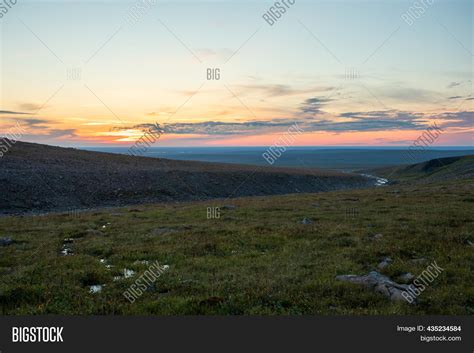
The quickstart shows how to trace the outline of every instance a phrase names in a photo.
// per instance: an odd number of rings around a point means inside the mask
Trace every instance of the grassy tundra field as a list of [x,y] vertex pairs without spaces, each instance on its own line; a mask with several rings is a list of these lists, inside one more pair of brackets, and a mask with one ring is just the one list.
[[[53,214],[38,216],[0,217],[0,237],[11,237],[15,243],[0,248],[0,307],[2,315],[39,314],[62,314],[169,315],[192,314],[229,315],[242,314],[263,315],[344,314],[348,315],[407,314],[474,314],[474,271],[473,232],[474,178],[425,184],[404,184],[368,189],[311,194],[240,198],[223,202],[217,201],[156,204],[91,211],[75,214]],[[408,273],[418,276],[433,260],[444,270],[417,299],[416,305],[391,301],[382,295],[355,284],[337,281],[335,276],[346,274],[363,275],[374,269],[385,256],[394,261],[379,272],[399,283],[399,276]],[[170,266],[134,303],[130,303],[122,294],[149,266],[144,261]],[[207,207],[220,207],[220,218],[207,219]],[[65,257],[62,253],[65,239],[72,254]],[[99,293],[90,292],[93,285],[104,285]],[[122,277],[124,269],[133,270],[128,278]]]

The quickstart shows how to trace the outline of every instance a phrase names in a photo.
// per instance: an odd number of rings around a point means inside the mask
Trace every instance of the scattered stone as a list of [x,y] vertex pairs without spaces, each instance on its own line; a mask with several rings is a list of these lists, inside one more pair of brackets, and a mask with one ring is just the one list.
[[63,247],[61,251],[61,255],[64,256],[69,256],[73,255],[73,252],[71,248],[67,247],[64,244]]
[[68,256],[73,255],[72,246],[74,239],[70,238],[65,238],[62,245],[61,254],[63,256]]
[[123,275],[119,276],[115,276],[113,279],[113,281],[118,281],[120,280],[129,278],[134,276],[135,275],[135,271],[128,269],[123,269]]
[[427,260],[424,258],[418,258],[410,260],[410,262],[417,264],[422,264],[426,262]]
[[0,246],[4,247],[13,244],[13,240],[12,239],[8,237],[3,237],[5,238],[0,238]]
[[[406,301],[402,294],[404,292],[408,290],[408,285],[404,284],[399,284],[391,280],[386,276],[383,275],[376,271],[372,271],[367,275],[360,276],[356,275],[342,275],[336,276],[336,280],[348,282],[361,285],[378,293],[382,294],[386,297],[393,301]],[[415,304],[415,301],[411,302]]]
[[125,269],[123,270],[124,278],[129,278],[135,275],[135,271],[129,269]]
[[400,281],[402,281],[404,283],[409,283],[416,277],[412,274],[410,273],[406,273],[400,276],[399,277]]
[[104,285],[93,285],[91,286],[90,287],[90,288],[89,292],[94,294],[97,293],[101,292],[103,288],[103,286],[106,286]]
[[224,205],[222,208],[222,210],[233,210],[237,208],[233,205]]
[[111,269],[113,266],[109,264],[108,263],[106,259],[100,259],[100,263],[104,265],[107,269]]
[[137,260],[132,264],[137,265],[141,264],[144,265],[148,265],[149,263],[149,261],[147,260]]
[[391,258],[387,257],[385,258],[378,264],[378,268],[380,269],[384,269],[385,268],[393,262],[393,260]]
[[314,222],[310,219],[305,217],[301,222],[301,223],[305,225],[311,224]]

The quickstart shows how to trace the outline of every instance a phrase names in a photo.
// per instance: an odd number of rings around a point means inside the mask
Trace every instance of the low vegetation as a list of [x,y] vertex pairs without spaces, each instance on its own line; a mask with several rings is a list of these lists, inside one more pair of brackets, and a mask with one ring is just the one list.
[[[332,314],[359,315],[414,314],[474,314],[474,271],[473,232],[474,178],[423,185],[397,185],[370,189],[312,194],[243,198],[231,200],[147,205],[68,214],[57,214],[0,218],[0,237],[11,237],[14,243],[0,248],[0,310],[3,315],[38,314],[70,314],[163,315],[196,314],[229,315],[239,314],[272,315]],[[394,260],[379,272],[394,280],[407,273],[418,276],[433,260],[445,270],[419,297],[416,305],[390,301],[382,295],[353,284],[337,281],[335,276],[345,274],[368,274],[386,256]],[[170,266],[134,303],[130,303],[122,294],[148,267],[145,261]],[[220,206],[220,218],[207,219],[207,207]],[[123,274],[124,269],[134,270],[134,276],[114,278]],[[104,285],[101,291],[92,294],[90,288],[94,285]],[[63,256],[65,243],[73,254]]]

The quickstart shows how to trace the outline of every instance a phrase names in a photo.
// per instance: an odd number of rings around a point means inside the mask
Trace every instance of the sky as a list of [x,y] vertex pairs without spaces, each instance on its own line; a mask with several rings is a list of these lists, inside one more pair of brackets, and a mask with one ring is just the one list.
[[[21,126],[21,140],[63,146],[129,146],[140,138],[152,125],[159,124],[164,132],[154,146],[271,146],[296,123],[303,132],[294,141],[294,146],[409,146],[433,123],[443,129],[436,146],[473,146],[474,97],[472,93],[473,65],[473,6],[470,0],[303,1],[286,0],[286,11],[272,26],[262,17],[273,5],[275,1],[168,1],[146,0],[124,1],[19,1],[8,9],[4,4],[10,0],[0,0],[0,135],[6,135]],[[219,69],[219,80],[207,79],[208,69]],[[132,11],[138,4],[144,9],[140,14]]]

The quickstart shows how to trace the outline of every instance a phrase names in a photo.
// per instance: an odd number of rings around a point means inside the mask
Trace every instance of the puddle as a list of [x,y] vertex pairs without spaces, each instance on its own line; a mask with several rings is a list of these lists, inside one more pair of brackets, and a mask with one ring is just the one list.
[[100,293],[102,290],[104,285],[93,285],[91,286],[90,287],[90,288],[89,292],[94,294],[96,293]]

